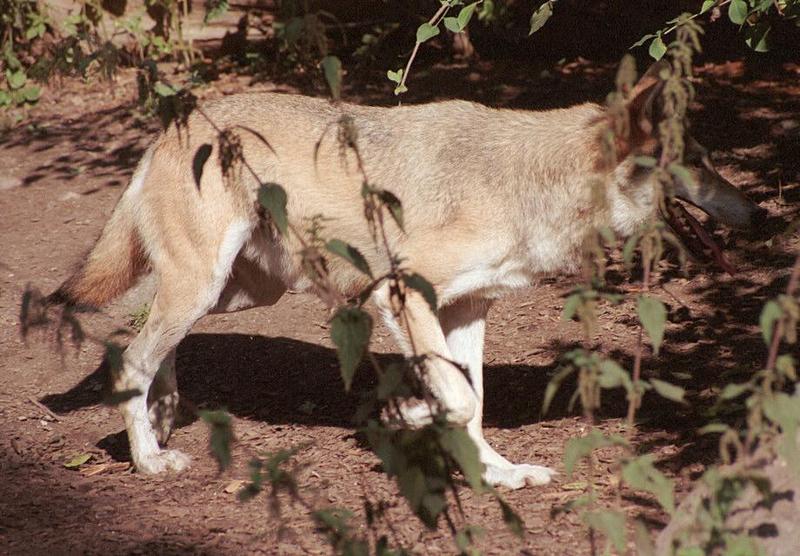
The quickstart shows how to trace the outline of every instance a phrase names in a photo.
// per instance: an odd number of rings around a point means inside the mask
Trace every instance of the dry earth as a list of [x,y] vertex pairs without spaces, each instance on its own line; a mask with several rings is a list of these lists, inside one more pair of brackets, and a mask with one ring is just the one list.
[[[241,504],[233,492],[252,456],[309,443],[296,457],[300,488],[316,506],[347,506],[359,515],[355,523],[363,530],[363,499],[388,501],[392,540],[422,555],[456,552],[446,528],[429,532],[415,520],[350,424],[357,396],[343,394],[323,306],[310,296],[288,294],[276,307],[204,318],[178,349],[178,374],[183,398],[196,408],[226,408],[235,418],[234,467],[220,475],[208,452],[208,428],[200,421],[191,422],[176,432],[170,444],[192,455],[194,466],[183,474],[152,478],[131,473],[121,420],[114,409],[102,404],[102,349],[91,341],[58,355],[52,336],[20,337],[18,323],[21,295],[29,283],[46,292],[55,288],[92,245],[157,124],[137,114],[133,76],[125,72],[114,86],[71,83],[50,89],[22,125],[0,135],[0,407],[0,554],[239,554],[311,554],[331,552],[304,508],[281,496],[281,515],[271,512],[266,496]],[[657,454],[660,467],[678,480],[678,497],[715,456],[714,441],[697,438],[698,415],[723,380],[758,368],[766,353],[756,326],[761,305],[784,286],[797,241],[766,242],[796,216],[800,176],[800,66],[736,61],[700,68],[701,83],[693,131],[712,151],[724,175],[769,210],[772,218],[758,235],[747,237],[715,231],[741,270],[734,278],[703,265],[691,264],[685,277],[666,263],[655,293],[671,308],[666,343],[661,356],[644,361],[647,374],[678,382],[690,390],[687,407],[650,397],[645,400],[637,442]],[[542,394],[560,354],[582,340],[579,324],[560,321],[560,308],[575,279],[562,277],[499,302],[491,311],[486,358],[487,439],[510,459],[560,468],[565,440],[588,430],[585,422],[565,409],[571,392],[562,390],[553,413],[539,418]],[[412,101],[457,97],[477,99],[492,105],[537,109],[604,97],[613,82],[613,69],[579,61],[550,68],[513,65],[441,66],[421,73],[412,86]],[[467,521],[485,528],[478,546],[489,554],[586,554],[590,547],[577,515],[550,518],[550,508],[580,495],[575,483],[587,477],[582,467],[573,479],[562,475],[550,486],[502,493],[525,521],[525,536],[518,540],[504,527],[496,503],[461,489]],[[629,364],[636,335],[635,311],[629,301],[619,307],[602,307],[600,334],[588,342]],[[100,340],[125,325],[147,299],[147,282],[104,311],[81,317],[88,332]],[[622,507],[629,516],[643,515],[656,530],[666,521],[650,499],[623,490]],[[599,455],[602,499],[615,504],[617,488],[611,473],[611,454]],[[621,396],[609,396],[599,426],[614,430],[624,412]],[[246,81],[228,76],[201,91],[206,97],[244,90]],[[610,266],[610,280],[623,292],[637,291],[618,262]],[[345,94],[355,102],[390,103],[393,99],[383,90],[365,95]],[[396,349],[382,328],[373,343],[375,351],[391,353]],[[64,464],[82,453],[92,457],[76,470]],[[369,387],[369,370],[362,369],[355,391]],[[290,85],[261,84],[259,88],[296,92]],[[690,380],[674,379],[677,371],[693,375]]]

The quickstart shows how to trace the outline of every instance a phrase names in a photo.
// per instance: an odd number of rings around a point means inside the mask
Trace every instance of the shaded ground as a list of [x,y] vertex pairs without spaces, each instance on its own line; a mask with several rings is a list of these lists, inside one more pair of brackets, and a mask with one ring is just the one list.
[[[11,554],[53,553],[310,554],[330,552],[303,508],[282,499],[281,517],[272,514],[264,497],[245,504],[236,500],[232,481],[247,478],[247,460],[258,453],[311,443],[296,456],[300,486],[315,504],[344,506],[361,513],[364,498],[388,501],[393,540],[421,554],[455,552],[447,530],[427,531],[415,520],[377,465],[377,458],[360,445],[349,422],[357,398],[343,394],[322,305],[310,296],[288,295],[274,308],[204,318],[178,349],[178,374],[183,397],[198,408],[227,408],[235,418],[234,467],[220,476],[207,452],[207,428],[197,421],[178,430],[170,444],[192,455],[194,467],[180,475],[152,478],[131,474],[121,420],[114,409],[102,405],[101,349],[90,343],[60,358],[50,340],[32,337],[26,345],[19,338],[17,323],[21,293],[29,282],[46,292],[54,289],[95,240],[157,124],[136,114],[133,76],[125,73],[114,87],[67,82],[62,90],[49,90],[26,124],[0,136],[0,177],[20,178],[21,186],[0,191],[0,387],[0,552]],[[763,362],[766,353],[756,326],[761,304],[784,287],[795,241],[767,244],[766,239],[796,216],[800,176],[800,68],[794,64],[766,67],[738,61],[704,67],[693,133],[712,150],[723,174],[771,212],[772,219],[759,237],[741,237],[722,231],[717,232],[742,270],[735,278],[692,264],[686,277],[677,275],[654,291],[671,309],[664,354],[646,362],[647,373],[676,381],[671,372],[689,373],[690,407],[653,399],[645,400],[639,442],[657,453],[663,469],[679,479],[679,495],[715,456],[713,441],[694,437],[698,412],[712,395],[723,373],[749,373]],[[491,310],[486,352],[487,439],[510,459],[563,468],[561,461],[565,440],[586,431],[583,421],[565,411],[570,392],[561,392],[553,414],[539,419],[542,394],[560,354],[581,337],[579,325],[559,321],[562,298],[574,282],[568,278],[549,281],[500,302]],[[418,71],[409,102],[456,97],[476,99],[492,105],[536,109],[602,99],[612,86],[613,69],[579,61],[546,68],[509,65],[443,66]],[[479,546],[489,554],[587,554],[585,531],[574,514],[550,519],[550,507],[576,497],[575,481],[586,479],[582,468],[574,479],[562,476],[550,486],[503,493],[525,521],[525,537],[519,541],[506,530],[495,503],[462,491],[467,520],[485,528]],[[599,348],[629,362],[637,324],[631,303],[602,309]],[[103,312],[85,317],[86,329],[100,338],[125,325],[147,299],[147,283]],[[665,519],[648,499],[624,495],[623,508],[630,516],[643,515],[658,528]],[[387,104],[394,101],[384,90],[361,89],[344,97],[354,101]],[[229,77],[200,92],[212,96],[243,90],[246,81]],[[612,395],[600,426],[613,429],[624,412]],[[376,336],[375,351],[391,353],[396,349],[382,328]],[[610,474],[600,481],[604,498],[613,501],[617,491]],[[622,290],[633,291],[616,263],[610,273]],[[92,456],[78,471],[63,464],[81,453]],[[263,84],[257,88],[292,91],[292,87]],[[600,456],[600,471],[610,468],[611,459]],[[368,385],[368,373],[363,372],[360,387]]]

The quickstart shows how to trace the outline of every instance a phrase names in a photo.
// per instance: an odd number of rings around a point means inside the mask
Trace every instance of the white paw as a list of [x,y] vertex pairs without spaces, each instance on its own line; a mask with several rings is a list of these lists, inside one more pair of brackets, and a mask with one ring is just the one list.
[[191,460],[189,456],[177,450],[162,450],[156,453],[138,458],[136,458],[135,467],[140,473],[147,474],[159,474],[168,471],[174,471],[179,472],[189,467]]
[[503,486],[512,489],[518,489],[527,485],[532,486],[543,485],[548,484],[557,472],[547,467],[526,464],[510,465],[510,467],[487,464],[484,477],[487,483],[496,486]]

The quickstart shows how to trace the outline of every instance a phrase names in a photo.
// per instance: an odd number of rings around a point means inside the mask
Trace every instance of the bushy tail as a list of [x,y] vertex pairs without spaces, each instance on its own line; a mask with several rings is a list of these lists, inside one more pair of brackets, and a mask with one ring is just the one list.
[[78,270],[47,298],[48,303],[80,306],[99,307],[109,302],[129,289],[140,275],[147,269],[148,261],[134,222],[134,190],[139,188],[149,165],[149,151],[142,160],[133,178],[131,185],[117,204],[98,241]]

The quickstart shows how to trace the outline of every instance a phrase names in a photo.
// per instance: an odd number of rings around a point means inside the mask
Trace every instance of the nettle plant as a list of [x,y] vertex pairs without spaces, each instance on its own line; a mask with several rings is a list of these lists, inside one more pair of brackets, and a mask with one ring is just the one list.
[[41,92],[40,88],[31,84],[25,62],[31,42],[44,36],[46,29],[46,17],[35,2],[17,0],[0,0],[0,63],[5,81],[0,88],[0,108],[25,106],[37,102]]
[[704,0],[698,12],[693,14],[685,14],[667,22],[667,26],[651,34],[647,34],[634,44],[631,49],[648,44],[648,52],[656,61],[662,58],[667,50],[666,36],[674,32],[686,21],[693,20],[701,16],[707,16],[713,21],[721,18],[724,11],[729,21],[739,26],[748,47],[757,52],[766,52],[770,50],[770,35],[774,22],[778,19],[792,20],[800,25],[800,1],[796,0]]
[[[625,265],[629,270],[638,255],[642,279],[636,302],[639,326],[631,373],[618,362],[596,351],[580,348],[562,355],[563,364],[547,386],[542,412],[546,413],[560,386],[571,375],[577,376],[577,386],[568,406],[580,401],[586,421],[592,426],[589,433],[566,444],[563,461],[568,476],[572,475],[579,461],[586,460],[588,475],[585,494],[553,509],[552,516],[577,510],[588,528],[591,553],[597,553],[597,533],[605,538],[605,553],[613,550],[622,555],[627,549],[626,519],[618,493],[616,507],[599,507],[594,452],[616,446],[617,485],[649,493],[670,518],[677,516],[673,481],[657,469],[654,454],[639,455],[633,442],[637,412],[645,392],[652,391],[673,402],[684,403],[685,389],[657,378],[642,378],[643,337],[649,338],[655,356],[664,339],[667,312],[662,302],[648,294],[667,244],[675,246],[682,266],[685,257],[682,245],[661,219],[654,216],[620,248]],[[761,331],[769,350],[765,367],[744,383],[728,383],[721,391],[711,416],[736,414],[738,408],[730,409],[730,401],[744,398],[745,417],[737,428],[717,421],[699,429],[700,434],[719,433],[722,465],[709,467],[698,482],[706,488],[700,503],[692,505],[691,526],[679,532],[670,548],[677,556],[699,556],[711,553],[753,555],[762,553],[756,542],[741,531],[727,527],[726,519],[748,486],[755,488],[765,502],[770,500],[770,480],[759,471],[758,461],[778,457],[791,464],[800,477],[800,447],[796,436],[800,426],[800,397],[788,394],[798,380],[793,356],[779,353],[781,342],[795,344],[800,310],[797,297],[800,268],[798,256],[785,293],[765,303],[760,320]],[[674,180],[692,180],[682,163],[686,111],[694,93],[690,80],[692,56],[700,50],[700,28],[689,13],[677,19],[675,40],[660,54],[670,62],[660,75],[665,83],[662,95],[663,118],[658,127],[660,158],[638,157],[637,164],[654,170],[662,195],[660,214],[679,232],[687,226],[697,233],[703,233],[692,217],[672,198]],[[615,246],[613,235],[605,229],[587,240],[584,262],[584,283],[575,288],[565,301],[563,319],[576,318],[582,323],[588,337],[593,336],[598,318],[596,312],[599,302],[620,303],[622,296],[605,289],[606,248]],[[628,404],[627,419],[618,434],[605,434],[594,425],[604,390],[624,389]],[[617,92],[609,95],[608,103],[612,114],[633,81],[632,61],[624,59],[617,77]],[[655,550],[645,522],[635,518],[631,524],[637,554],[653,554]],[[609,128],[609,145],[613,145],[613,137],[625,137],[629,122],[615,120]],[[718,251],[714,255],[723,270],[731,267]]]
[[[408,272],[386,242],[384,223],[389,219],[403,228],[403,205],[390,191],[372,185],[361,164],[356,129],[344,118],[336,128],[341,147],[354,152],[361,171],[365,224],[389,260],[389,272],[376,277],[361,252],[341,240],[325,237],[324,216],[318,215],[299,228],[288,222],[285,191],[277,184],[261,183],[258,199],[275,230],[298,239],[305,270],[332,311],[331,338],[336,347],[345,389],[350,389],[357,367],[367,358],[378,378],[376,387],[364,393],[356,415],[358,427],[413,510],[427,527],[436,527],[444,520],[460,552],[471,552],[480,528],[466,523],[453,473],[459,471],[468,487],[496,498],[508,527],[521,536],[523,528],[520,518],[495,490],[482,481],[477,449],[463,429],[450,426],[419,375],[425,372],[425,355],[416,355],[395,363],[383,364],[368,351],[374,323],[363,305],[378,283],[389,282],[394,316],[404,322],[406,293],[415,289],[436,309],[436,292],[424,277]],[[627,519],[619,501],[614,507],[599,506],[594,453],[613,446],[619,455],[614,465],[619,485],[650,494],[670,517],[677,514],[673,482],[658,469],[654,454],[639,455],[634,442],[636,415],[645,393],[651,391],[676,403],[684,403],[685,390],[658,378],[642,376],[646,337],[656,356],[662,343],[668,314],[663,304],[649,293],[666,245],[675,245],[682,260],[681,244],[662,221],[655,217],[622,245],[622,258],[629,269],[637,258],[642,273],[641,292],[636,301],[639,326],[632,370],[588,347],[565,353],[562,366],[545,390],[544,414],[567,376],[575,375],[578,383],[570,404],[579,401],[591,430],[587,435],[569,440],[563,455],[568,476],[585,460],[589,474],[584,493],[553,512],[578,511],[586,523],[593,553],[597,551],[598,535],[604,537],[606,551],[626,552]],[[754,467],[755,454],[771,453],[796,463],[800,458],[795,434],[800,426],[800,399],[786,392],[798,380],[793,357],[779,354],[781,342],[795,343],[799,312],[797,298],[800,261],[798,257],[786,293],[765,304],[760,326],[769,350],[766,365],[747,382],[727,385],[720,392],[719,415],[729,415],[728,404],[743,404],[746,416],[737,428],[715,420],[699,432],[720,434],[720,451],[724,465],[710,467],[700,481],[709,488],[702,504],[697,505],[691,533],[678,538],[672,549],[681,556],[694,556],[715,551],[755,555],[758,549],[751,540],[727,528],[724,521],[738,495],[750,484],[769,497],[769,483]],[[699,14],[683,14],[664,30],[649,37],[651,55],[669,61],[660,78],[664,80],[662,119],[657,127],[661,148],[659,158],[641,157],[636,162],[654,171],[662,193],[661,212],[672,222],[683,222],[700,232],[671,196],[674,180],[692,179],[682,164],[686,110],[692,98],[691,59],[700,48],[698,16],[726,6],[748,33],[773,16],[796,17],[798,1],[754,2],[732,1],[705,2]],[[305,447],[263,455],[250,463],[251,480],[240,495],[246,500],[266,491],[271,509],[280,516],[280,492],[305,506],[336,552],[348,554],[403,554],[403,548],[391,548],[387,537],[374,532],[389,528],[385,501],[364,500],[365,518],[372,538],[359,535],[353,525],[354,513],[347,509],[314,505],[298,488],[296,454]],[[579,319],[590,336],[597,322],[596,306],[623,300],[605,284],[606,249],[616,242],[609,230],[601,230],[587,240],[583,282],[566,297],[563,317]],[[419,47],[445,29],[462,33],[473,16],[494,8],[494,3],[444,0],[432,18],[418,28],[415,46],[404,68],[389,74],[397,94],[407,91],[406,80]],[[196,107],[196,99],[189,91],[170,85],[150,62],[141,74],[143,102],[160,115],[164,124],[181,125]],[[609,125],[607,157],[614,157],[614,137],[624,137],[629,127],[622,106],[636,76],[631,58],[622,61],[615,91],[607,98],[611,113],[619,115]],[[604,434],[595,424],[604,391],[623,388],[628,402],[627,421],[618,434]],[[226,412],[212,411],[199,414],[209,424],[211,449],[222,468],[231,463],[232,419]],[[332,256],[345,260],[369,278],[369,286],[353,298],[344,298],[334,287],[327,268]],[[244,171],[256,176],[244,158],[234,130],[217,129],[225,178],[234,180]],[[419,397],[437,416],[432,424],[419,430],[406,430],[398,420],[397,399]],[[50,323],[45,307],[37,293],[28,291],[22,303],[23,334],[33,326]],[[342,62],[324,49],[318,49],[319,65],[335,99],[341,94]],[[77,343],[87,339],[73,310],[62,311],[56,326],[59,346],[66,337]],[[639,554],[652,553],[650,533],[642,520],[630,524]],[[555,0],[543,3],[531,16],[531,33],[539,30],[553,14]],[[115,340],[119,330],[106,340],[87,338],[104,344],[111,368],[120,365],[122,350]],[[205,7],[213,17],[228,8],[226,2],[209,2]],[[663,38],[674,32],[675,40],[666,45]],[[120,403],[125,392],[107,402]]]

